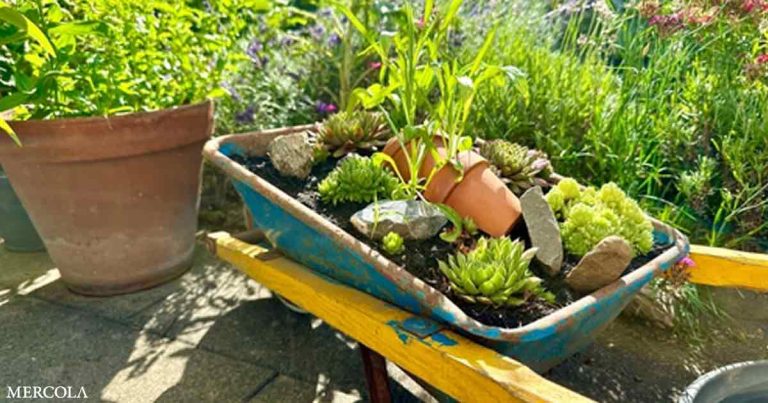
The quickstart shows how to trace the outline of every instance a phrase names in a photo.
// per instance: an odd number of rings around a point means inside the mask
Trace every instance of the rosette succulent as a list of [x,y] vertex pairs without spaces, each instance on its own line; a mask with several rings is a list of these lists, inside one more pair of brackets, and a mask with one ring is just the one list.
[[393,192],[399,183],[398,179],[386,169],[376,163],[370,158],[354,155],[350,155],[339,162],[337,166],[318,186],[318,191],[323,201],[336,205],[338,202],[368,203],[381,198],[390,198]]
[[404,241],[402,237],[398,233],[394,232],[388,232],[382,239],[382,245],[384,250],[388,253],[394,255],[400,254],[405,251],[404,245]]
[[593,187],[580,188],[577,182],[570,178],[565,178],[552,188],[546,197],[549,205],[561,221],[560,227],[566,250],[573,255],[582,256],[589,252],[604,238],[613,235],[620,236],[631,244],[635,255],[648,253],[653,248],[653,226],[636,201],[630,198],[614,183],[607,183],[598,190]]
[[317,146],[321,149],[317,154],[328,153],[334,157],[338,158],[356,150],[368,150],[383,146],[390,137],[390,131],[383,113],[363,111],[354,111],[352,112],[342,112],[329,116],[318,128]]
[[497,306],[519,306],[531,298],[541,298],[550,302],[554,302],[554,295],[543,288],[541,279],[533,275],[529,270],[529,265],[536,252],[536,247],[525,251],[523,243],[518,240],[513,241],[508,238],[481,238],[478,242],[476,248],[467,253],[458,253],[447,260],[438,262],[439,268],[449,280],[452,291],[461,298],[470,302]]
[[496,172],[514,193],[521,194],[526,190],[534,186],[548,187],[547,179],[553,172],[547,155],[541,151],[529,149],[519,144],[501,140],[492,140],[482,144],[480,148],[480,154],[490,162]]

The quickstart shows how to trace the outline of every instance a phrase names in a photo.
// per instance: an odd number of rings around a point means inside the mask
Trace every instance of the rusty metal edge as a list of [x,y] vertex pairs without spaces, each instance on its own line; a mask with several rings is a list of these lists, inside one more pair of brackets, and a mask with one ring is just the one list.
[[[483,324],[467,315],[445,295],[424,282],[376,251],[288,195],[272,184],[233,161],[218,150],[222,144],[231,143],[240,145],[251,136],[272,137],[315,129],[317,124],[304,125],[228,135],[209,140],[204,147],[203,154],[206,159],[232,177],[246,184],[285,209],[304,223],[316,229],[357,253],[387,278],[407,290],[423,293],[427,304],[440,307],[454,315],[455,325],[481,337],[505,341],[517,341],[522,335],[554,326],[561,322],[567,323],[569,317],[599,300],[607,297],[620,289],[642,281],[652,272],[654,276],[662,272],[662,265],[670,265],[688,254],[689,247],[687,238],[677,230],[651,217],[654,228],[667,234],[673,241],[674,245],[651,261],[614,282],[538,320],[517,328],[499,328]],[[497,331],[497,337],[487,336]]]

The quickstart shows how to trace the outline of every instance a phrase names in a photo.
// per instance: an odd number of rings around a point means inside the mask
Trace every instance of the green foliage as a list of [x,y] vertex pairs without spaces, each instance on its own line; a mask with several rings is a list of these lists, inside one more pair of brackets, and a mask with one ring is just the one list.
[[560,226],[566,250],[573,255],[582,256],[589,252],[604,238],[614,235],[624,238],[632,247],[634,253],[639,256],[647,253],[653,248],[653,225],[636,202],[630,198],[614,183],[607,183],[597,190],[593,187],[588,187],[582,190],[576,181],[565,177],[546,196],[547,202],[562,222]]
[[449,279],[452,291],[458,296],[470,302],[497,306],[519,306],[531,298],[541,298],[550,302],[554,302],[554,295],[544,289],[541,279],[533,275],[528,268],[531,260],[537,252],[535,248],[524,250],[524,244],[519,241],[513,241],[506,237],[490,239],[481,238],[475,249],[465,254],[461,253],[450,257],[447,262],[439,261],[439,269]]
[[548,187],[547,179],[553,172],[547,155],[537,150],[531,150],[524,146],[503,140],[491,140],[483,143],[480,148],[480,154],[487,159],[494,167],[497,173],[513,192],[519,195],[534,186]]
[[369,158],[354,155],[350,155],[340,161],[336,168],[318,185],[318,190],[324,202],[336,205],[340,202],[366,203],[375,201],[380,198],[390,198],[399,182],[389,171]]
[[392,255],[397,255],[402,253],[405,251],[404,242],[403,238],[397,233],[393,232],[388,232],[382,239],[382,246],[386,252]]
[[343,111],[327,118],[320,126],[318,130],[318,145],[329,152],[331,156],[338,158],[357,150],[372,150],[383,146],[391,135],[388,125],[383,114],[377,112],[357,111],[349,112]]

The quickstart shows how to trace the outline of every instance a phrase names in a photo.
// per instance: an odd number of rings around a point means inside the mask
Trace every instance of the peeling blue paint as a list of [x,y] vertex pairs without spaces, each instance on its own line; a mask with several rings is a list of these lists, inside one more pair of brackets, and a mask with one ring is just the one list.
[[449,347],[457,345],[458,343],[457,341],[450,338],[446,335],[443,333],[436,333],[431,336],[432,340],[439,344],[443,346],[449,346]]

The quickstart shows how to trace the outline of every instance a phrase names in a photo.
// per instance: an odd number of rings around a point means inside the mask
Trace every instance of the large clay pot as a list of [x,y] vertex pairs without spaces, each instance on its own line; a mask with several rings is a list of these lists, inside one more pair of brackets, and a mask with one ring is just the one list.
[[0,238],[3,239],[2,246],[6,249],[13,252],[35,252],[44,250],[45,248],[30,219],[13,189],[7,177],[0,167]]
[[[519,200],[507,187],[501,179],[491,170],[488,162],[478,154],[472,151],[465,151],[457,155],[464,171],[462,177],[453,166],[445,166],[435,173],[427,187],[424,196],[428,201],[435,203],[444,203],[452,208],[463,217],[471,217],[479,229],[494,237],[504,236],[515,226],[521,216],[521,208]],[[408,170],[404,152],[395,138],[386,145],[383,151],[392,157],[401,173]],[[434,169],[436,162],[431,154],[426,156],[419,172],[420,177],[425,177]],[[435,141],[438,154],[445,156],[446,152],[442,141]]]
[[25,145],[19,149],[8,138],[0,138],[0,160],[60,271],[64,282],[75,292],[92,295],[112,295],[148,288],[179,276],[191,265],[197,226],[202,147],[213,131],[213,104],[205,103],[155,112],[137,113],[123,116],[10,122]]

